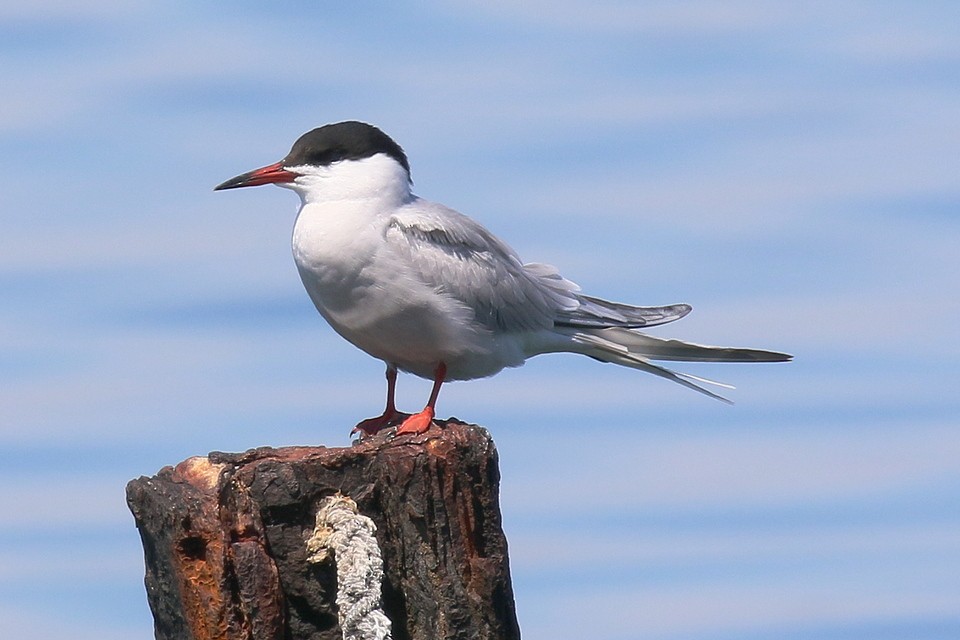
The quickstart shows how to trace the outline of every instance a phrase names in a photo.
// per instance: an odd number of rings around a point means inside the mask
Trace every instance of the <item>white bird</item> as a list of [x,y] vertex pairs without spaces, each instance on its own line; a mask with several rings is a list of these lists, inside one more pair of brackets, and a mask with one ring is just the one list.
[[[292,236],[293,255],[303,283],[318,311],[344,339],[386,364],[387,398],[384,414],[360,422],[354,430],[370,434],[403,420],[396,433],[421,433],[430,427],[443,381],[478,379],[524,363],[527,358],[543,353],[570,352],[652,373],[723,401],[727,400],[695,383],[711,381],[667,369],[651,361],[773,362],[792,359],[789,354],[751,349],[705,346],[647,335],[636,330],[678,320],[692,310],[688,304],[641,307],[612,302],[580,293],[580,288],[549,265],[522,262],[514,250],[474,220],[454,210],[412,194],[408,158],[400,146],[377,127],[352,121],[318,127],[300,137],[282,161],[240,175],[215,187],[219,190],[272,183],[295,191],[302,199]],[[397,369],[434,381],[426,408],[410,417],[397,411],[395,404]]]

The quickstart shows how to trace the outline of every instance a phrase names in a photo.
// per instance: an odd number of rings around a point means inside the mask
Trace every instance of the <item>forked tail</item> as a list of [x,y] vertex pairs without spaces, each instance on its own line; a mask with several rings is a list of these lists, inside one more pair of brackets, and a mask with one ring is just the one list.
[[569,333],[574,341],[583,348],[580,352],[597,359],[648,372],[667,379],[726,403],[733,404],[730,400],[701,386],[697,383],[714,385],[732,390],[732,386],[685,373],[673,371],[650,361],[725,362],[779,362],[792,360],[792,356],[784,353],[755,349],[709,346],[685,342],[674,339],[664,339],[623,328],[607,328],[592,330],[582,330]]

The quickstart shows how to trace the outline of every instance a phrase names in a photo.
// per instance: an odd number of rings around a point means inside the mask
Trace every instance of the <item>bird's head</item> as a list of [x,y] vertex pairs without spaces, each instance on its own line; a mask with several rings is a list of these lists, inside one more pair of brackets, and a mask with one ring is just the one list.
[[410,178],[410,166],[403,149],[385,133],[372,125],[355,121],[348,121],[323,126],[305,133],[296,141],[287,155],[279,162],[241,174],[218,185],[215,190],[272,184],[296,191],[304,202],[355,197],[399,195],[409,194]]

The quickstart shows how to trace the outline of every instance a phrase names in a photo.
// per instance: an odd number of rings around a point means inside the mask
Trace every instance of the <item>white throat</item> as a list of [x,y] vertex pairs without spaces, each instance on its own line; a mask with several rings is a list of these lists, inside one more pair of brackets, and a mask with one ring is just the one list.
[[353,200],[370,199],[403,201],[410,197],[410,186],[409,175],[406,169],[385,153],[357,160],[343,160],[324,166],[305,165],[288,167],[289,170],[300,175],[292,183],[277,183],[280,186],[291,189],[299,194],[304,205],[308,204],[341,200]]

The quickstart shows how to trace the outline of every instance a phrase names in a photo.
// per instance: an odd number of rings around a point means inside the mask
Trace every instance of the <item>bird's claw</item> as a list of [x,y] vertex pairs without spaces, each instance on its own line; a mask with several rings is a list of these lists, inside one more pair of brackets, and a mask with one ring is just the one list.
[[435,415],[433,408],[428,406],[420,412],[407,417],[396,431],[396,435],[411,434],[420,434],[428,430],[432,423]]
[[393,425],[408,415],[395,411],[389,411],[379,416],[362,420],[351,430],[350,435],[360,434],[360,438],[372,436]]

